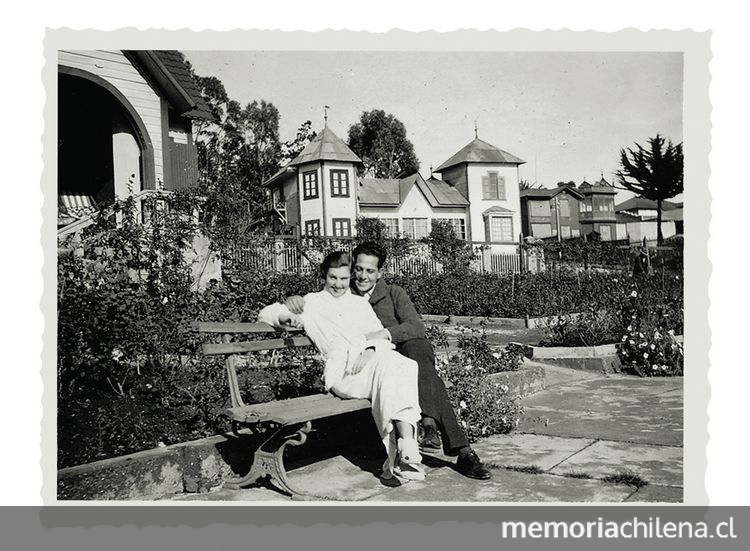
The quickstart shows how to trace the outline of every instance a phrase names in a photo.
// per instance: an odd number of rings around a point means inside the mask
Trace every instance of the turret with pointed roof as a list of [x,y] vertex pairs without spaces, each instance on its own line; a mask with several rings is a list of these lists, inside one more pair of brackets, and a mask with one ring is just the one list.
[[472,240],[490,243],[496,248],[510,250],[518,241],[518,235],[521,229],[518,167],[526,162],[516,156],[478,138],[478,133],[475,127],[475,138],[439,166],[435,171],[441,173],[442,180],[454,187],[469,202],[468,232]]
[[307,163],[319,161],[332,161],[353,162],[362,165],[362,160],[331,130],[326,125],[323,130],[308,144],[302,152],[289,163],[289,166],[296,166]]
[[479,163],[502,164],[520,165],[525,163],[525,161],[476,137],[472,141],[440,165],[435,171],[440,172],[446,169],[464,163]]

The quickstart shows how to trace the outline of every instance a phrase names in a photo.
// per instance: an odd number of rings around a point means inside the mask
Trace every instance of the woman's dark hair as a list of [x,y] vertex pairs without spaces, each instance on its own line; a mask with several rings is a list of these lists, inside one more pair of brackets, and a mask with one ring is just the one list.
[[351,258],[349,254],[343,251],[335,251],[328,254],[323,260],[320,267],[320,275],[324,280],[327,276],[328,270],[332,268],[337,268],[346,266],[351,268]]
[[375,242],[367,241],[357,246],[352,253],[352,258],[356,261],[358,255],[362,254],[377,257],[378,261],[378,269],[382,268],[387,257],[385,249]]

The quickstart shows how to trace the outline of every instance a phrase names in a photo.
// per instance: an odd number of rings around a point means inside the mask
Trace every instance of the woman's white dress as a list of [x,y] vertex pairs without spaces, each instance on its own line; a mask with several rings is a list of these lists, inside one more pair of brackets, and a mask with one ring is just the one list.
[[[395,347],[388,339],[367,341],[364,334],[382,330],[383,326],[367,300],[348,291],[340,297],[335,297],[325,290],[305,295],[305,310],[300,316],[307,334],[319,350],[325,362],[324,377],[325,388],[343,398],[366,398],[372,401],[372,414],[389,455],[383,470],[392,473],[397,450],[396,441],[393,420],[405,421],[415,427],[420,418],[417,381],[418,368],[416,363],[395,351]],[[258,320],[276,326],[281,326],[279,316],[290,311],[282,304],[276,303],[265,308],[259,313]],[[360,355],[367,348],[374,348],[375,352],[359,371],[355,373],[355,363]]]

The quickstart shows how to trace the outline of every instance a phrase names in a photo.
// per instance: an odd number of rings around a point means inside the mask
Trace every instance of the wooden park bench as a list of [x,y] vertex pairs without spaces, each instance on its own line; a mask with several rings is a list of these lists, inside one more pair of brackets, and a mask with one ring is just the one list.
[[[239,488],[247,487],[268,476],[281,489],[291,495],[293,499],[307,499],[319,497],[299,489],[289,481],[284,465],[284,451],[287,446],[299,446],[305,443],[314,421],[342,414],[371,408],[370,401],[365,399],[342,399],[330,393],[312,395],[257,404],[248,405],[243,402],[238,381],[237,369],[238,357],[248,353],[311,346],[311,341],[299,330],[291,330],[284,333],[265,323],[195,322],[192,327],[200,334],[214,334],[221,337],[221,343],[205,342],[201,348],[202,354],[209,356],[224,356],[231,401],[231,407],[226,410],[235,432],[242,427],[256,427],[262,424],[271,428],[269,437],[255,450],[252,467],[244,477],[227,481],[224,487]],[[251,334],[271,337],[260,340],[243,340],[230,342],[233,337]]]

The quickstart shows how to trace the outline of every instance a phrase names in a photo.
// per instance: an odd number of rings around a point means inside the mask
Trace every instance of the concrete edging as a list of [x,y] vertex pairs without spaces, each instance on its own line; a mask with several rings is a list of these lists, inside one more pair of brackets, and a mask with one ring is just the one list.
[[[618,373],[622,371],[622,367],[617,350],[617,343],[588,347],[553,347],[531,346],[525,347],[530,351],[531,359],[553,361],[557,364],[576,369],[590,370],[608,373]],[[676,342],[683,342],[684,338],[682,335],[675,335]]]
[[[552,316],[532,318],[508,318],[477,316],[466,316],[444,315],[425,314],[421,315],[422,321],[433,323],[457,324],[472,325],[478,325],[483,323],[489,326],[517,328],[526,328],[531,329],[544,327],[557,320],[562,316]],[[574,313],[566,315],[574,317],[582,315],[581,313]]]
[[[177,494],[188,493],[205,493],[222,484],[228,479],[247,472],[251,466],[254,450],[262,443],[263,435],[251,435],[243,431],[238,435],[220,435],[144,451],[118,457],[62,469],[57,473],[57,495],[59,500],[154,500]],[[545,374],[541,366],[525,364],[518,371],[497,373],[488,376],[487,384],[507,385],[503,393],[525,396],[543,390]]]

